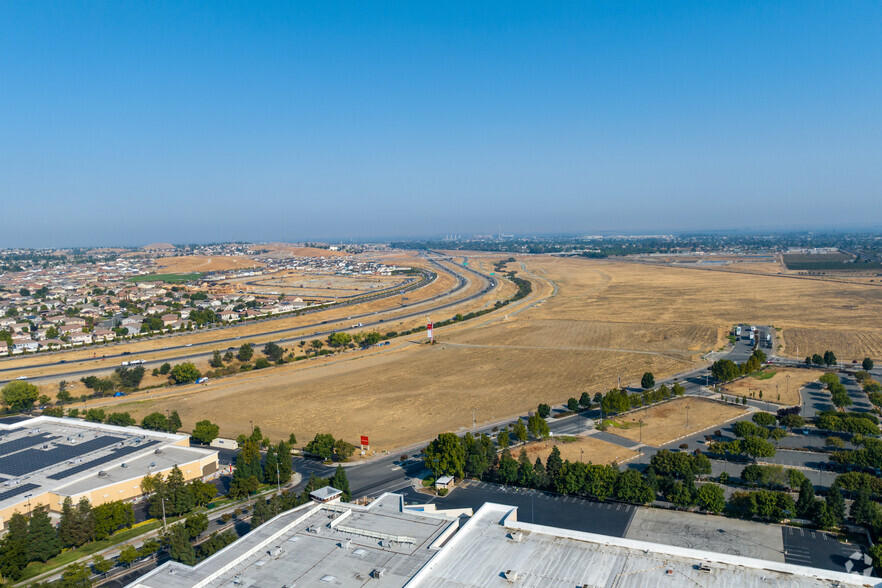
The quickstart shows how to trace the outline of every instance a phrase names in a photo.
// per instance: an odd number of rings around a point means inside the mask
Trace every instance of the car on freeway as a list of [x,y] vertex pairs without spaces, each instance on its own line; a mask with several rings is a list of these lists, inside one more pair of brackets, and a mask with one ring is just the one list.
[[18,380],[27,380],[28,378],[29,377],[25,375],[15,378]]
[[68,361],[63,359],[58,362],[59,364],[63,364],[68,363],[66,362]]
[[192,347],[193,344],[192,343],[188,343],[187,345],[186,343],[186,347]]
[[131,355],[131,352],[129,351],[125,351],[120,354],[122,355]]

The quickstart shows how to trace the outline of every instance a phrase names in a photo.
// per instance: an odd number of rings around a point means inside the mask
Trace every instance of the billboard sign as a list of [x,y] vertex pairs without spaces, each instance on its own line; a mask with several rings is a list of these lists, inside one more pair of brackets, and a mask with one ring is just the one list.
[[364,435],[360,435],[360,441],[362,446],[369,446],[369,437]]

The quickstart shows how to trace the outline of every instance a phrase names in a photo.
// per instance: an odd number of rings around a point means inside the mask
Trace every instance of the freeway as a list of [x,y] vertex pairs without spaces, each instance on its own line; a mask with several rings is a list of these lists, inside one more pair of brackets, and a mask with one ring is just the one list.
[[[447,292],[429,299],[401,305],[395,311],[405,308],[420,308],[410,313],[393,315],[389,320],[405,320],[436,312],[480,298],[495,288],[497,284],[496,278],[485,276],[471,267],[456,267],[474,275],[483,284],[483,288],[470,296],[450,301],[446,300],[470,285],[471,281],[463,275],[452,271],[450,273],[457,277],[457,286]],[[329,321],[264,332],[252,337],[262,337],[299,332],[313,328],[321,329],[309,334],[277,339],[278,343],[295,343],[329,335],[335,332],[355,331],[383,325],[387,320],[375,317],[384,315],[392,311],[377,311],[334,320],[333,322],[350,321],[372,318],[376,320],[363,322],[361,327],[350,327],[328,330],[321,330]],[[155,360],[147,360],[144,366],[157,366],[168,361],[192,361],[211,357],[215,349],[219,349],[218,345],[233,343],[237,346],[243,344],[242,337],[231,337],[208,342],[174,346],[137,353],[138,357],[154,353],[201,348],[211,348],[204,351]],[[64,378],[74,379],[83,375],[111,373],[118,365],[109,365],[104,368],[92,368],[54,373],[50,375],[31,377],[28,381],[35,381]],[[24,371],[41,367],[60,365],[64,363],[72,364],[95,361],[95,357],[67,362],[58,362],[15,368],[0,369],[0,371]],[[109,359],[128,357],[130,355],[121,353],[100,358]],[[433,260],[434,264],[449,271],[446,267]],[[10,380],[0,380],[1,385]]]

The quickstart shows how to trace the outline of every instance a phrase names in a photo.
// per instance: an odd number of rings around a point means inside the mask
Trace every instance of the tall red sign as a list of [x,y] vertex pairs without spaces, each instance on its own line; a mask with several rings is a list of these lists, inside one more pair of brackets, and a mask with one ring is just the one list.
[[360,438],[361,444],[363,446],[369,446],[369,437],[364,435],[363,434]]

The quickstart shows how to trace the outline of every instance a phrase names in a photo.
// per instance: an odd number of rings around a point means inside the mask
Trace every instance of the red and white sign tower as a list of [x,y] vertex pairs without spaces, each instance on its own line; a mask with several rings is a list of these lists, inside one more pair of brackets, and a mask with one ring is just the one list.
[[433,324],[430,318],[428,316],[427,319],[427,335],[429,339],[433,342]]

